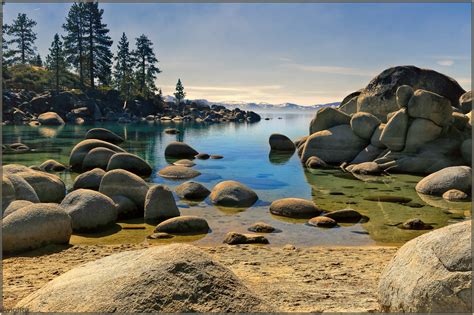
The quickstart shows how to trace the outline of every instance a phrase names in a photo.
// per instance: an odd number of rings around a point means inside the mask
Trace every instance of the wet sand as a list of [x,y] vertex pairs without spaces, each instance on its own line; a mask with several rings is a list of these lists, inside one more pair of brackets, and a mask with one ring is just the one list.
[[[220,245],[212,247],[200,247],[218,261],[229,268],[252,290],[281,312],[369,312],[379,311],[376,299],[376,291],[378,280],[382,270],[396,252],[397,247],[319,247],[293,248],[292,246],[272,247],[256,245],[240,245],[234,246]],[[119,252],[152,246],[143,242],[143,244],[51,246],[25,253],[20,256],[3,257],[3,305],[5,309],[13,308],[16,303],[54,278],[79,265]]]

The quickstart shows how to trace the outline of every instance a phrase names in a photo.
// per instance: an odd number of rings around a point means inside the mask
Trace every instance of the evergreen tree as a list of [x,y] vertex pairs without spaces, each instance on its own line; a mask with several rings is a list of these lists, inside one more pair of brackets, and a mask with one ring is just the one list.
[[76,69],[79,76],[79,81],[81,86],[84,86],[85,68],[85,53],[86,49],[84,39],[84,32],[85,16],[84,3],[73,3],[69,11],[66,19],[66,23],[63,24],[63,28],[67,34],[63,37],[64,41],[64,49],[67,58],[67,62],[73,65]]
[[43,62],[41,57],[40,54],[37,54],[35,58],[32,61],[32,65],[36,66],[41,67],[43,66]]
[[174,94],[175,97],[177,101],[178,106],[184,98],[186,94],[184,91],[184,87],[181,82],[179,78],[176,85],[176,91]]
[[84,38],[87,45],[87,54],[90,86],[94,88],[96,76],[101,84],[110,84],[112,58],[111,47],[113,42],[108,34],[109,32],[107,25],[102,23],[103,8],[99,10],[98,3],[90,2],[86,2],[84,5],[84,15],[85,19],[84,30]]
[[7,31],[7,35],[14,37],[7,43],[16,45],[16,49],[11,49],[12,61],[15,62],[19,62],[23,64],[30,60],[35,56],[35,52],[36,48],[34,45],[34,41],[36,40],[36,33],[33,31],[33,27],[37,24],[34,20],[28,18],[26,14],[22,13],[19,13],[16,19],[8,27]]
[[54,74],[55,84],[56,91],[59,91],[60,84],[63,77],[66,72],[67,65],[65,55],[63,48],[63,44],[58,34],[55,34],[54,39],[49,50],[49,54],[46,59],[47,68]]
[[8,58],[10,57],[11,53],[8,49],[7,41],[5,40],[5,36],[8,30],[8,26],[7,24],[3,24],[2,29],[2,63],[3,71],[5,72],[8,65],[9,65],[10,61]]
[[127,100],[130,98],[132,86],[133,86],[133,62],[131,54],[129,48],[129,42],[124,32],[118,44],[117,50],[117,54],[114,59],[115,59],[115,65],[113,75],[113,79],[115,88],[119,91],[124,99]]
[[132,53],[134,62],[136,66],[136,74],[138,86],[139,93],[146,96],[156,91],[155,81],[156,77],[161,71],[156,65],[158,62],[153,50],[153,45],[151,41],[144,35],[142,35],[136,39],[136,48]]

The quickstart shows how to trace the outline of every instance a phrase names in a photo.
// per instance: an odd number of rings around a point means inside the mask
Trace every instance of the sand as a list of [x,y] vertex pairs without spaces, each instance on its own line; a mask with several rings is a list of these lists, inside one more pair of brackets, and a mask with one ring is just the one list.
[[[291,246],[279,247],[270,247],[258,245],[239,245],[233,246],[221,245],[212,247],[200,247],[215,259],[232,270],[251,289],[281,312],[374,312],[379,310],[376,298],[377,283],[382,270],[398,249],[394,247],[321,247],[295,248]],[[3,257],[3,309],[12,309],[16,303],[54,278],[79,265],[117,252],[151,246],[148,244],[124,244],[120,245],[88,245],[52,246],[22,254],[21,256]]]

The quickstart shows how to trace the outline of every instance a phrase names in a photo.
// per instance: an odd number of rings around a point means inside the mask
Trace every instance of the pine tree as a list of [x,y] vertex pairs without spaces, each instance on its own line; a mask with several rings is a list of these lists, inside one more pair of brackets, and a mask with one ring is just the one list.
[[86,2],[84,5],[84,15],[85,19],[84,30],[84,37],[87,47],[87,57],[88,61],[90,86],[94,89],[96,76],[102,84],[110,84],[112,58],[111,47],[113,42],[108,34],[109,32],[107,25],[102,23],[103,8],[99,10],[98,3],[90,2]]
[[40,54],[37,54],[32,60],[32,65],[36,66],[41,67],[43,66],[43,62],[41,57]]
[[5,36],[8,30],[8,26],[7,24],[3,24],[2,29],[2,63],[3,71],[5,72],[7,67],[10,63],[9,57],[11,57],[11,53],[8,49],[7,41],[5,40]]
[[174,94],[175,97],[177,101],[178,106],[184,98],[186,94],[184,91],[184,87],[181,82],[179,78],[176,85],[176,91]]
[[117,54],[114,59],[115,59],[115,65],[113,75],[113,79],[115,88],[120,92],[122,96],[125,100],[129,100],[131,94],[131,90],[133,85],[133,62],[131,54],[129,48],[129,42],[124,32],[117,46]]
[[155,81],[156,77],[161,71],[156,65],[158,61],[153,50],[153,45],[151,41],[144,35],[142,35],[136,39],[136,49],[132,53],[134,62],[136,66],[136,74],[138,85],[138,89],[140,94],[147,96],[152,93],[156,91]]
[[84,30],[85,16],[84,3],[73,3],[69,11],[66,19],[66,23],[63,24],[63,28],[67,34],[63,37],[64,41],[64,48],[67,58],[67,62],[75,66],[79,77],[80,86],[84,86],[85,58],[85,53],[86,49],[84,39]]
[[46,59],[47,69],[54,73],[55,85],[56,91],[59,91],[60,84],[63,77],[66,71],[67,65],[65,55],[63,48],[63,44],[58,34],[55,34],[54,39],[49,50],[49,54]]
[[19,62],[23,64],[30,60],[35,56],[35,52],[36,48],[34,45],[36,38],[36,34],[33,30],[33,28],[37,23],[33,20],[28,18],[26,14],[22,13],[19,13],[16,19],[8,27],[7,31],[7,35],[14,37],[7,44],[16,44],[16,49],[11,49],[12,61],[15,62]]

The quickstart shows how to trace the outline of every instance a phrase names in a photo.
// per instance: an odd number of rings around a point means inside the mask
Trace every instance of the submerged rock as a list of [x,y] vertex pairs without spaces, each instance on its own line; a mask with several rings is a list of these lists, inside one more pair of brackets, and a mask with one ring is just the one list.
[[400,248],[395,256],[382,273],[378,288],[378,299],[384,312],[442,313],[458,312],[463,313],[472,313],[472,281],[471,220],[465,222],[454,224],[423,235],[408,242]]
[[362,215],[358,212],[352,209],[341,209],[343,210],[338,210],[334,211],[324,214],[324,216],[335,220],[336,222],[341,223],[355,223],[359,222],[362,218]]
[[96,139],[108,142],[115,144],[119,144],[125,141],[124,140],[124,139],[113,132],[107,129],[103,128],[94,128],[89,130],[86,134],[85,138],[88,139]]
[[200,172],[189,167],[173,165],[171,165],[164,168],[158,172],[159,175],[164,178],[173,179],[189,179],[201,175],[201,173]]
[[320,215],[321,211],[313,202],[308,200],[297,198],[286,198],[273,201],[270,206],[270,211],[272,214],[282,216],[294,218],[310,218]]
[[467,194],[459,190],[455,189],[451,189],[442,194],[442,198],[449,201],[463,201],[468,199],[469,197]]
[[272,311],[269,307],[251,291],[228,269],[194,246],[183,244],[174,244],[165,246],[154,246],[147,249],[118,253],[78,267],[56,278],[18,303],[17,307],[25,308],[32,312],[99,312],[103,313],[114,312],[124,313],[183,312],[230,312],[234,313],[245,312]]
[[223,243],[231,245],[242,244],[267,244],[269,243],[268,239],[261,235],[242,234],[234,232],[229,232],[226,236],[223,242]]
[[272,226],[266,223],[262,222],[256,222],[249,227],[248,230],[252,232],[263,233],[271,233],[275,231],[275,228]]
[[269,139],[269,143],[271,150],[282,151],[294,151],[295,149],[295,145],[287,136],[280,134],[275,133],[271,135]]
[[329,217],[322,216],[318,216],[318,217],[311,218],[308,222],[308,224],[314,226],[318,227],[331,228],[337,226],[337,222],[333,219]]
[[184,158],[191,158],[198,154],[198,152],[190,146],[188,144],[181,142],[170,142],[165,149],[165,156],[169,157]]
[[434,228],[432,226],[427,224],[420,219],[419,218],[415,218],[413,219],[407,220],[407,221],[403,223],[399,226],[401,229],[416,230],[429,230]]
[[54,160],[50,159],[51,160],[48,160],[39,165],[39,167],[42,171],[49,172],[59,172],[63,171],[67,169],[67,167],[61,163],[58,162]]

